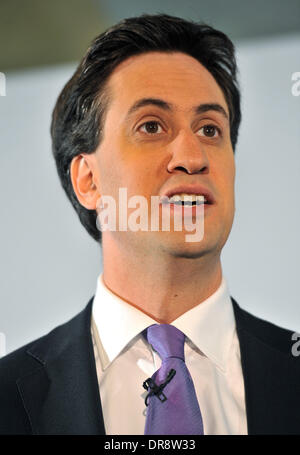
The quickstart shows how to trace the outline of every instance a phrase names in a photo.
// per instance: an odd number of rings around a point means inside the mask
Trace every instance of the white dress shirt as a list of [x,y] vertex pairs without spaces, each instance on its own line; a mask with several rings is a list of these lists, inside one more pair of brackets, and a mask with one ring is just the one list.
[[[97,278],[97,287],[92,310],[92,333],[100,394],[106,435],[144,435],[146,414],[145,397],[147,393],[142,386],[143,382],[161,366],[161,359],[141,334],[145,328],[157,322],[110,291],[105,285],[102,274]],[[247,434],[247,423],[245,407],[244,384],[240,358],[239,340],[236,333],[234,313],[226,281],[223,276],[221,285],[214,294],[176,319],[171,323],[186,335],[186,339],[184,348],[186,365],[193,380],[202,415],[204,427],[204,434],[210,435],[225,434]]]

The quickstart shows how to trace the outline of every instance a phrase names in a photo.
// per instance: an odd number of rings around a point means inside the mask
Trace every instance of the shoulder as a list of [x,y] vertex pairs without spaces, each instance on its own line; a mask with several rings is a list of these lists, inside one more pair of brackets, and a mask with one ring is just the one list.
[[36,369],[38,365],[42,366],[49,360],[64,350],[66,344],[69,343],[71,338],[77,336],[80,332],[81,328],[89,323],[93,297],[82,311],[66,322],[56,327],[46,334],[17,349],[0,359],[0,375],[1,379],[0,396],[5,392],[6,387],[14,383],[18,378],[29,374]]
[[26,408],[20,388],[20,382],[25,378],[30,381],[37,371],[43,369],[46,364],[48,365],[73,346],[77,347],[76,342],[82,345],[82,338],[86,336],[87,331],[89,327],[92,304],[93,297],[88,303],[84,309],[70,320],[58,326],[45,335],[21,347],[0,359],[0,434],[26,434],[31,433],[31,429],[27,416]]
[[244,336],[248,336],[248,338],[254,338],[267,345],[286,354],[290,354],[291,350],[292,342],[295,331],[279,326],[273,323],[258,317],[250,313],[239,306],[235,299],[231,297],[236,321],[237,331],[239,332],[243,332]]

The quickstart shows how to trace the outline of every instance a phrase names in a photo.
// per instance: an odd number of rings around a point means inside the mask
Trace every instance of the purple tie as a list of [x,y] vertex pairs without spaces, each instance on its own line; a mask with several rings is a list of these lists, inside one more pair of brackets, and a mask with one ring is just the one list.
[[162,362],[160,369],[155,372],[152,377],[145,381],[143,385],[148,392],[146,399],[147,409],[147,414],[144,435],[204,435],[203,422],[192,379],[185,363],[184,352],[184,346],[185,336],[180,330],[173,326],[168,324],[155,324],[148,327],[143,333],[144,336],[154,349],[160,355]]

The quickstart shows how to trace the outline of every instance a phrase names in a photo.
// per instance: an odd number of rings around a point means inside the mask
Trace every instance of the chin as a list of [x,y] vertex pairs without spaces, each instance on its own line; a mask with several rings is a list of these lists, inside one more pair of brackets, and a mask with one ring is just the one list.
[[175,257],[190,258],[199,258],[205,255],[211,250],[208,245],[206,239],[202,239],[201,241],[195,242],[187,242],[185,239],[185,234],[176,238],[171,235],[161,243],[161,249],[166,252]]

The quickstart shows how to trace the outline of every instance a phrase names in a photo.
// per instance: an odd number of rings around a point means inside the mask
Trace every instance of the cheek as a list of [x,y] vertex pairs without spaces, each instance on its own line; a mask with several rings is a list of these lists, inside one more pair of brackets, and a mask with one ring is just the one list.
[[100,185],[102,194],[117,196],[119,192],[119,188],[126,188],[128,196],[137,195],[144,195],[151,173],[147,167],[146,163],[141,160],[135,159],[133,155],[128,155],[128,159],[125,159],[124,148],[120,154],[118,147],[103,147],[100,151],[97,159],[100,178]]
[[113,148],[101,146],[97,151],[97,164],[99,175],[100,189],[103,195],[114,195],[114,188],[116,188],[117,184],[120,180],[119,167],[114,165],[115,159],[113,151]]
[[227,178],[225,182],[225,186],[226,202],[227,211],[231,218],[233,216],[235,208],[235,196],[234,191],[235,173],[233,168],[227,175]]
[[[215,180],[218,191],[219,198],[222,202],[223,210],[224,210],[223,215],[228,215],[234,208],[234,192],[235,172],[235,168],[234,161],[228,159],[221,163],[215,171]],[[214,181],[214,176],[212,176],[212,181]]]
[[220,164],[220,175],[222,178],[223,185],[225,189],[229,192],[232,192],[234,188],[235,176],[235,163],[233,155],[233,152],[230,152],[230,156],[229,157],[227,153],[223,161]]

